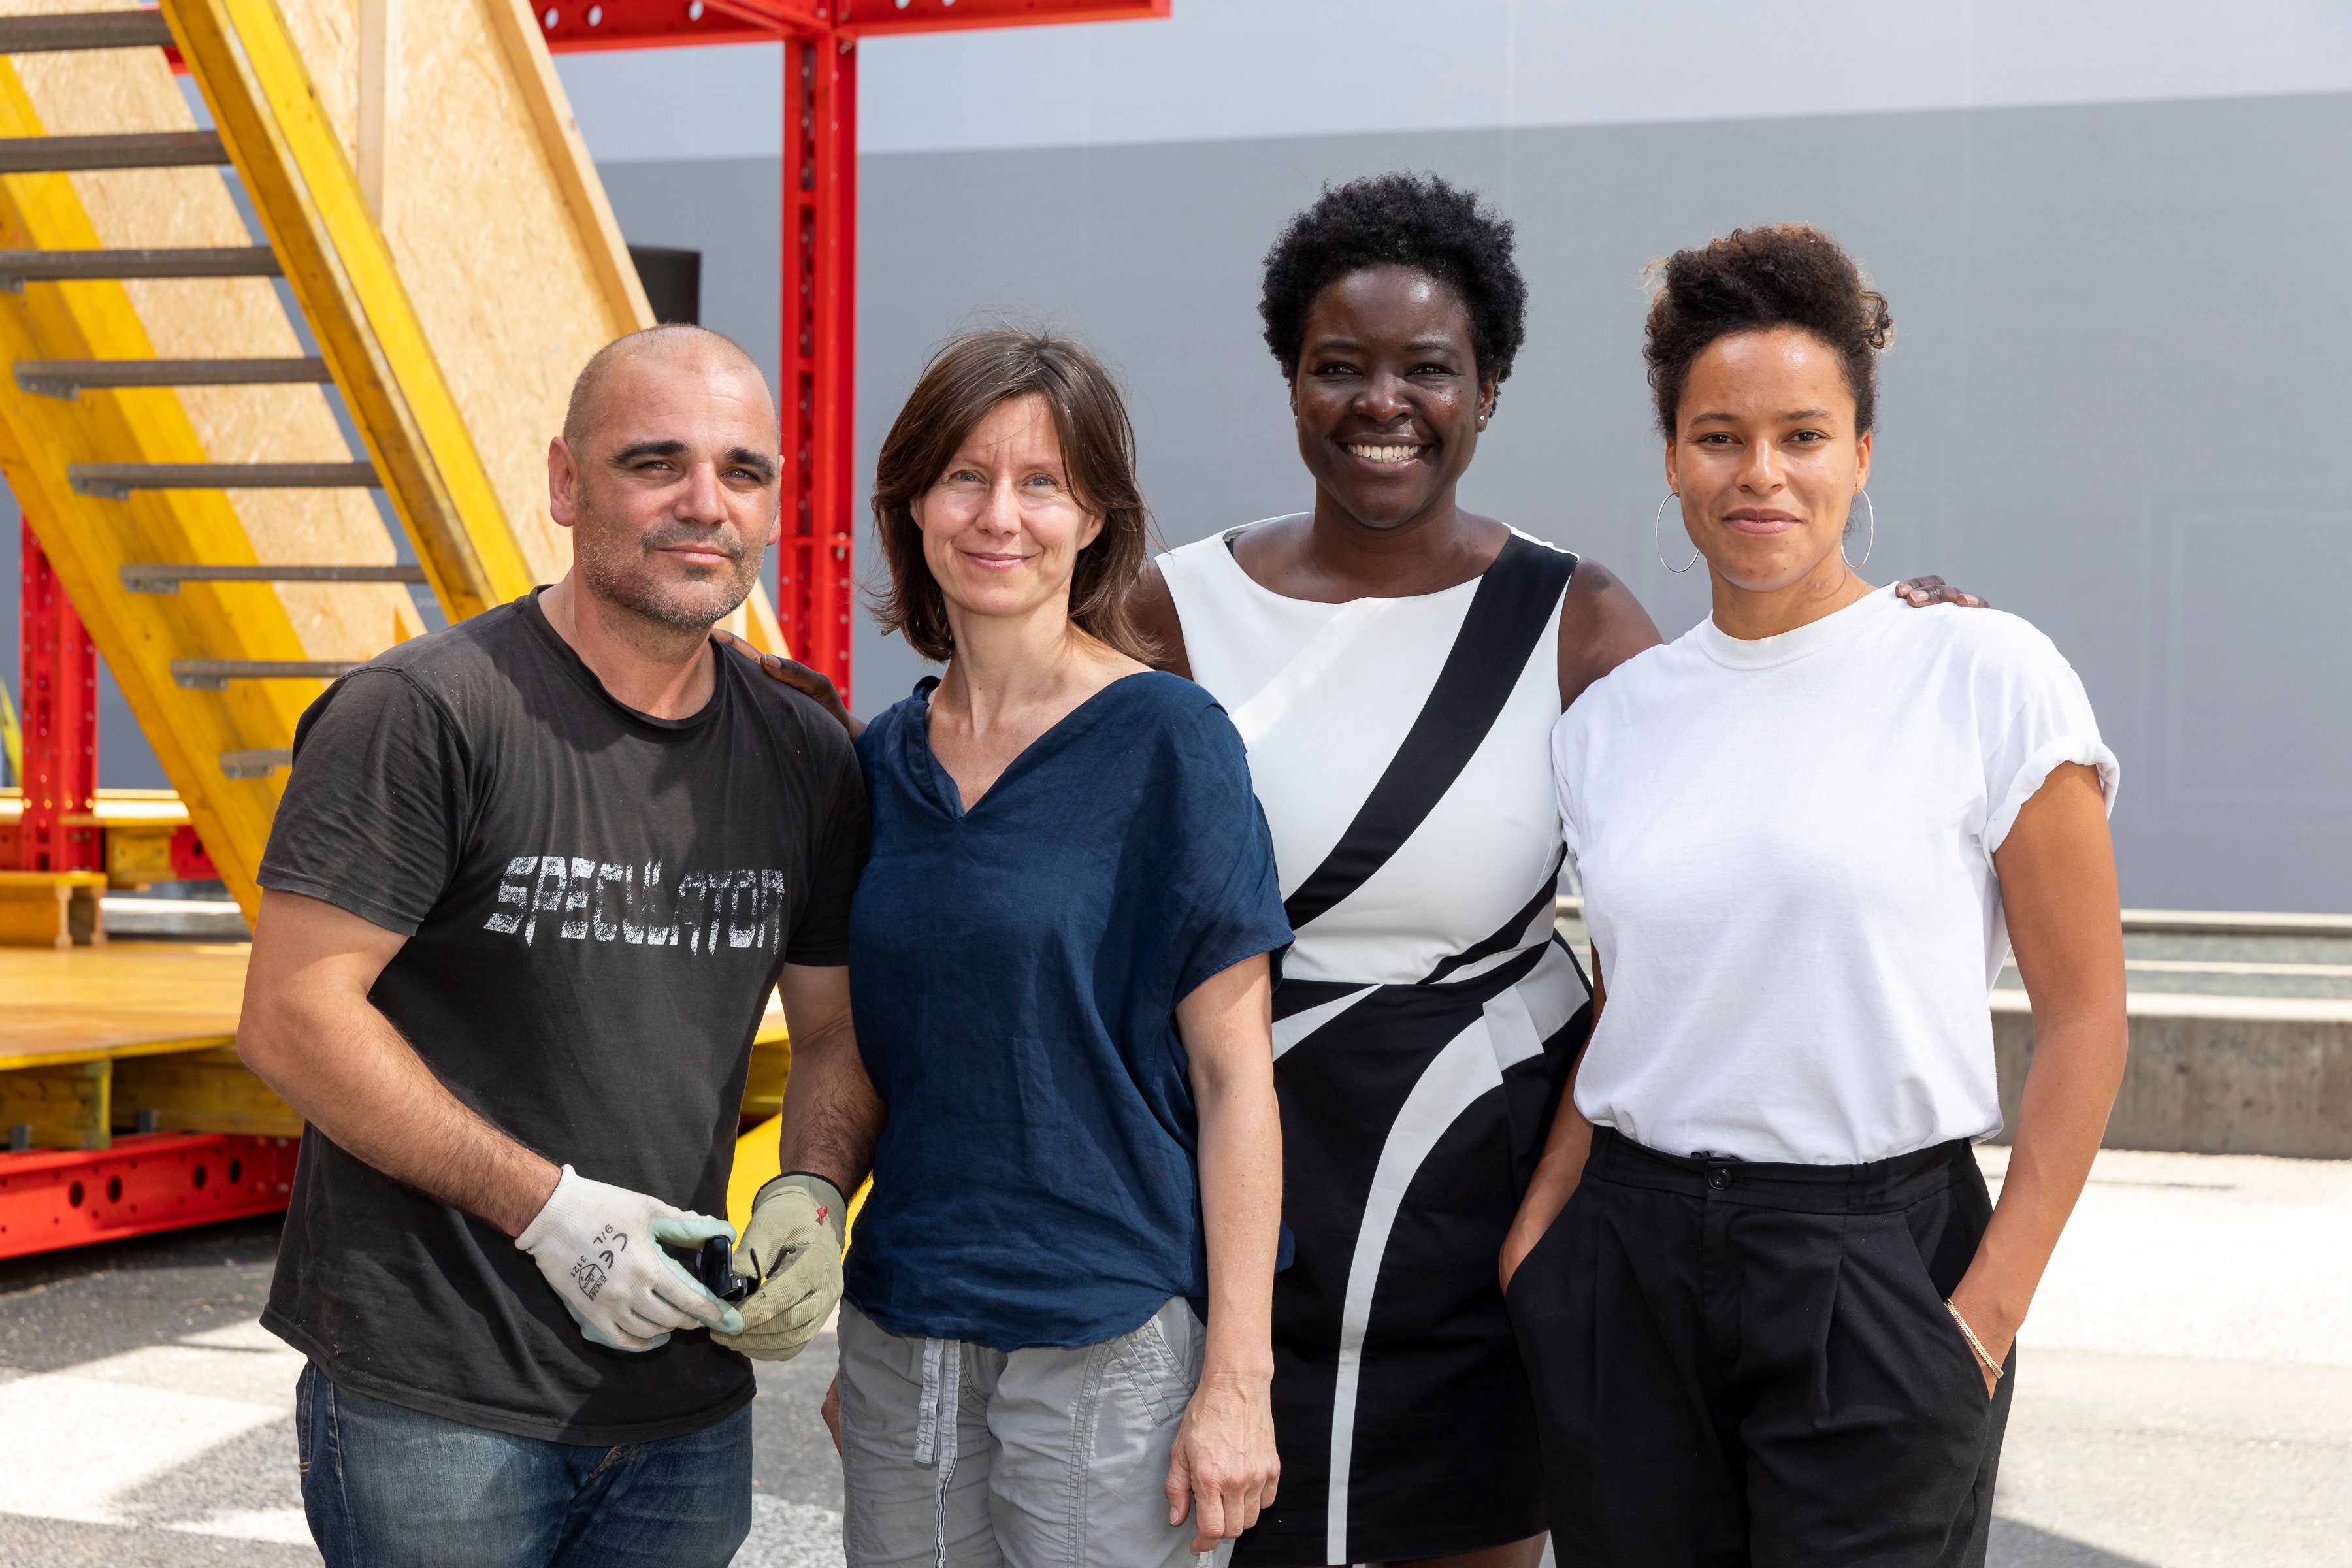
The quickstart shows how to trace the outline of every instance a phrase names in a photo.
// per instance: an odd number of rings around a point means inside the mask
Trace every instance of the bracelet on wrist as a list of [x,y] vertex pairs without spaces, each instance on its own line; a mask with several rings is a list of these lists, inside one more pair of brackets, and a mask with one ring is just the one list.
[[1997,1382],[2004,1375],[2005,1368],[1990,1356],[1982,1342],[1950,1299],[1947,1298],[1945,1302],[1948,1311],[1964,1337],[1979,1363]]

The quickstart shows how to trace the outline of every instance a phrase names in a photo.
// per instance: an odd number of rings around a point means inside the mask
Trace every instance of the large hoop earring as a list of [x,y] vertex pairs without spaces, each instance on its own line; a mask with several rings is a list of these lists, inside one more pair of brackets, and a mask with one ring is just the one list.
[[1679,568],[1673,566],[1664,559],[1660,531],[1664,508],[1669,502],[1678,499],[1677,492],[1671,492],[1661,501],[1654,517],[1654,548],[1661,565],[1670,572],[1678,574],[1690,571],[1700,554],[1695,542],[1691,559]]
[[1864,505],[1869,525],[1864,556],[1860,563],[1845,560],[1843,542],[1842,538],[1840,549],[1841,558],[1851,571],[1858,572],[1866,563],[1874,546],[1874,507],[1864,489],[1855,493]]

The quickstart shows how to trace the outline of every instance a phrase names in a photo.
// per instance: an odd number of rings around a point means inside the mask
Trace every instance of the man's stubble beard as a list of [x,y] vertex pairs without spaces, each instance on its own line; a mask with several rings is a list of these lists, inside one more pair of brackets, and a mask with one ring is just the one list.
[[[743,548],[727,530],[700,528],[672,521],[641,535],[602,525],[592,506],[585,506],[574,531],[574,563],[583,587],[596,599],[664,628],[683,633],[701,634],[741,606],[755,586],[764,552],[764,543]],[[730,553],[734,570],[697,582],[662,583],[650,571],[650,557],[656,549],[688,540]]]

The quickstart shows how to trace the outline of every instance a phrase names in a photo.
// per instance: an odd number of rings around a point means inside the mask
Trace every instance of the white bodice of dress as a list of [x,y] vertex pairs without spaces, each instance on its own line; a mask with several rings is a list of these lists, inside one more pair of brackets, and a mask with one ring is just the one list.
[[[1286,898],[1322,864],[1396,754],[1430,695],[1479,586],[1476,579],[1432,595],[1329,604],[1288,598],[1261,586],[1240,567],[1228,543],[1237,529],[1171,552],[1158,560],[1180,616],[1192,673],[1225,708],[1244,740],[1255,790],[1268,820]],[[1392,984],[1419,983],[1440,963],[1489,939],[1554,879],[1561,838],[1549,762],[1549,733],[1559,714],[1557,668],[1559,604],[1499,714],[1439,805],[1385,864],[1340,902],[1300,928],[1284,971],[1295,978]],[[1454,973],[1463,979],[1550,934],[1549,908],[1501,954]]]

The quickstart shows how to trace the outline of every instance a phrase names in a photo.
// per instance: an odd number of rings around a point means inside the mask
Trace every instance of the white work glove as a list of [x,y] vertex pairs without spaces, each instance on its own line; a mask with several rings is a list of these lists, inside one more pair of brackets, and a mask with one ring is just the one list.
[[793,1359],[811,1342],[835,1309],[843,1293],[842,1256],[845,1234],[845,1204],[833,1184],[812,1173],[795,1173],[771,1180],[759,1191],[741,1240],[734,1249],[738,1274],[764,1279],[759,1289],[740,1304],[740,1329],[713,1335],[714,1340],[754,1358],[777,1361]]
[[743,1322],[733,1309],[712,1294],[660,1248],[662,1241],[697,1247],[712,1237],[734,1237],[727,1221],[680,1210],[644,1194],[580,1177],[568,1163],[544,1206],[516,1239],[517,1247],[528,1252],[589,1341],[621,1351],[647,1352],[667,1342],[676,1329],[707,1327],[729,1332],[740,1331]]

